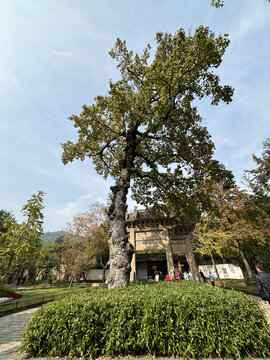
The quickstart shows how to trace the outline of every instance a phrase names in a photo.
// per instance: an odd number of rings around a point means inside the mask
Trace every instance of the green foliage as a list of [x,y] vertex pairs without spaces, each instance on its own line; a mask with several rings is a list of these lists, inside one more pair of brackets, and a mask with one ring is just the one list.
[[163,213],[173,212],[178,218],[191,222],[197,220],[203,207],[207,207],[209,202],[207,190],[213,183],[222,180],[231,184],[232,174],[221,164],[212,158],[214,151],[214,145],[206,128],[201,123],[202,119],[194,105],[194,100],[209,97],[212,105],[217,105],[221,101],[228,103],[232,100],[233,90],[230,86],[220,84],[219,76],[215,73],[229,44],[227,35],[216,36],[207,27],[199,26],[191,37],[181,28],[174,34],[158,32],[156,36],[156,51],[150,63],[150,44],[146,47],[141,56],[127,49],[126,42],[118,39],[109,54],[117,61],[122,77],[118,82],[111,82],[107,96],[96,96],[95,103],[90,106],[84,105],[81,114],[70,117],[78,131],[78,139],[76,143],[68,141],[63,145],[62,161],[65,164],[76,159],[85,160],[88,156],[92,161],[98,174],[115,177],[122,186],[124,177],[127,188],[131,187],[133,198],[137,203]]
[[43,279],[52,279],[52,271],[55,270],[59,270],[60,266],[60,258],[59,254],[61,253],[63,247],[59,244],[55,242],[50,242],[52,243],[43,244],[42,248],[41,249],[40,255],[35,265],[36,268],[39,273],[41,273]]
[[133,354],[148,354],[160,356],[197,357],[261,357],[270,355],[270,333],[265,317],[257,302],[251,297],[239,292],[206,286],[190,281],[179,281],[177,282],[166,282],[150,285],[135,285],[128,288],[120,288],[109,291],[105,288],[91,290],[87,293],[73,295],[67,298],[48,304],[37,311],[23,332],[22,349],[33,356],[96,356],[103,355],[112,356]]
[[0,297],[6,297],[7,294],[12,293],[14,292],[14,288],[8,285],[3,285],[5,284],[0,283]]
[[224,1],[222,0],[211,0],[211,5],[217,7],[215,8],[223,7],[224,5]]
[[2,233],[6,233],[8,230],[8,228],[12,223],[16,222],[15,218],[12,212],[8,211],[2,209],[1,211],[0,209],[0,232]]
[[252,155],[254,161],[256,165],[256,168],[251,170],[246,170],[244,175],[244,179],[253,193],[252,199],[261,210],[261,212],[264,212],[266,216],[270,217],[270,138],[263,143],[263,151],[261,156]]
[[22,213],[27,219],[20,224],[14,221],[13,217],[7,217],[4,223],[5,228],[7,229],[6,232],[0,233],[0,262],[1,264],[0,273],[9,278],[13,272],[19,269],[27,266],[37,259],[42,245],[43,223],[43,215],[42,211],[44,207],[43,202],[44,192],[38,190],[37,194],[33,194],[27,202],[22,208]]

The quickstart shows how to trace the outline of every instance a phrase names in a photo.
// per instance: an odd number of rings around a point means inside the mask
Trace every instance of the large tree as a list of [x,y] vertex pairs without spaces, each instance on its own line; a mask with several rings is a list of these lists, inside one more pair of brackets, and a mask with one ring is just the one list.
[[172,213],[186,221],[195,221],[200,216],[201,210],[209,204],[208,190],[212,183],[223,178],[225,182],[231,180],[232,176],[218,161],[212,159],[214,145],[207,130],[201,123],[201,118],[194,103],[195,98],[200,99],[207,96],[211,97],[214,106],[221,100],[228,103],[232,100],[233,89],[228,86],[221,86],[218,75],[213,72],[221,63],[223,55],[229,43],[227,36],[216,36],[207,28],[200,26],[195,31],[194,35],[186,35],[182,28],[173,35],[159,32],[155,35],[157,44],[155,54],[150,59],[150,45],[148,45],[141,56],[128,50],[125,41],[117,40],[110,54],[118,63],[121,74],[121,80],[110,83],[110,88],[107,96],[97,96],[93,105],[84,105],[80,115],[74,115],[70,117],[78,131],[78,141],[74,143],[70,141],[63,144],[62,160],[65,164],[76,159],[91,158],[97,172],[105,178],[110,174],[116,181],[116,185],[111,187],[113,193],[112,203],[109,208],[110,228],[110,267],[107,285],[111,288],[129,285],[130,263],[134,249],[128,241],[125,216],[127,208],[126,200],[128,189],[132,189],[133,198],[139,203],[160,212]]

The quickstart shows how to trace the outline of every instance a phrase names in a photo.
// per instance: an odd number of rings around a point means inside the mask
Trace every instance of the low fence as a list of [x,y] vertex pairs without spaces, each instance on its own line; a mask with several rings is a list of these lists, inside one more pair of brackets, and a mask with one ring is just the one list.
[[0,304],[0,314],[4,312],[15,310],[44,303],[49,302],[68,295],[84,291],[89,289],[80,289],[78,290],[68,291],[56,294],[51,294],[32,297],[23,297],[19,299],[13,300],[8,301]]

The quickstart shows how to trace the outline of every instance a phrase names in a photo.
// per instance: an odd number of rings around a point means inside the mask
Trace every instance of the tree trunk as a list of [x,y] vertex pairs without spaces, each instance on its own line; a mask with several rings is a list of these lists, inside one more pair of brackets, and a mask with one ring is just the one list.
[[218,280],[220,280],[220,278],[217,268],[214,258],[212,250],[210,253],[211,260],[215,270]]
[[108,213],[110,220],[110,229],[109,233],[110,241],[109,273],[107,278],[108,288],[110,289],[123,286],[128,286],[130,281],[131,263],[132,256],[134,252],[134,247],[128,240],[128,235],[126,229],[127,194],[130,187],[130,180],[134,162],[136,145],[136,137],[137,127],[134,122],[130,122],[127,135],[127,146],[124,151],[126,156],[120,165],[120,175],[115,186],[110,187],[113,193],[113,200]]
[[102,255],[101,253],[99,256],[100,257],[99,261],[100,259],[100,263],[101,265],[103,270],[102,273],[102,281],[105,282],[105,274],[107,266],[103,264]]
[[72,274],[69,286],[70,289],[73,283],[73,278],[74,278]]
[[130,264],[134,250],[133,246],[128,241],[128,235],[126,229],[126,211],[127,207],[126,202],[126,197],[128,189],[128,186],[124,185],[117,185],[111,188],[114,193],[113,203],[110,207],[109,211],[110,221],[110,253],[109,264],[110,266],[107,281],[109,289],[122,286],[128,286],[131,268]]
[[238,239],[237,241],[238,247],[240,255],[245,267],[247,274],[247,275],[250,280],[254,278],[253,277],[252,271],[249,264],[247,259],[241,247],[241,245]]
[[10,256],[9,262],[6,269],[5,280],[6,280],[9,285],[11,282],[12,277],[10,273],[10,269],[14,258],[14,254],[13,252]]

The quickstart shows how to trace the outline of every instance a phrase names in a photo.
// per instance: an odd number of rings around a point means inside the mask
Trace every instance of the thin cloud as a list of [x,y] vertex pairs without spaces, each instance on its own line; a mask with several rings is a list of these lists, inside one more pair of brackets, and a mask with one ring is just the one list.
[[[237,26],[231,34],[230,36],[231,38],[235,38],[238,42],[243,41],[243,38],[248,36],[252,33],[257,33],[259,32],[269,23],[270,19],[269,4],[266,4],[267,8],[261,7],[256,7],[256,9],[250,13],[245,13],[242,17],[237,25]],[[257,4],[254,5],[257,6]]]
[[85,206],[86,208],[89,207],[90,202],[89,201],[89,200],[93,200],[94,194],[92,193],[88,193],[79,197],[73,201],[69,202],[63,207],[54,212],[57,214],[55,215],[62,216],[68,220],[71,220],[74,215],[82,211],[81,209]]
[[52,53],[57,56],[63,59],[71,59],[69,58],[73,57],[73,53],[69,51],[53,50],[51,50]]

